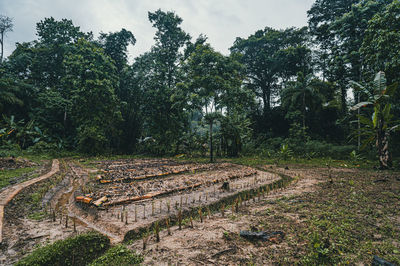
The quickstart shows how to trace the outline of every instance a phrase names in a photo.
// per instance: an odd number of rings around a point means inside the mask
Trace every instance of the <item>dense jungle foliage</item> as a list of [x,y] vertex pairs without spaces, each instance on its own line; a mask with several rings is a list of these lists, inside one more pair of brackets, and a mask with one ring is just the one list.
[[[124,28],[117,32],[101,33],[96,40],[91,32],[84,32],[69,19],[45,18],[36,25],[37,39],[30,42],[18,43],[10,56],[0,59],[0,156],[17,155],[22,151],[51,153],[75,151],[91,154],[111,153],[169,155],[183,154],[196,155],[237,156],[244,154],[299,156],[305,157],[360,158],[379,159],[381,168],[392,167],[392,156],[399,156],[400,135],[396,131],[400,114],[400,90],[396,90],[400,77],[400,0],[317,0],[308,12],[308,26],[301,28],[273,29],[269,27],[259,29],[246,38],[236,38],[228,55],[221,54],[208,43],[205,34],[194,38],[180,27],[184,21],[176,13],[159,10],[148,13],[148,19],[155,29],[154,44],[149,51],[128,62],[128,47],[136,42],[134,33]],[[12,19],[0,16],[1,47],[7,32],[13,30]]]

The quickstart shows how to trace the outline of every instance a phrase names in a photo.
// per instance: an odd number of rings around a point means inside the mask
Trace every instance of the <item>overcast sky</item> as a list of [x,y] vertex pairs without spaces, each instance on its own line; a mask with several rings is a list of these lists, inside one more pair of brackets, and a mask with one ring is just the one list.
[[7,56],[14,50],[16,42],[22,42],[31,41],[37,38],[35,27],[37,22],[51,16],[58,20],[64,18],[71,19],[76,26],[80,26],[82,31],[92,31],[97,38],[99,32],[114,32],[124,28],[131,31],[137,40],[137,44],[129,49],[131,59],[149,50],[152,45],[155,31],[148,20],[148,11],[154,11],[160,8],[164,11],[174,11],[183,19],[182,28],[195,39],[201,33],[205,34],[213,47],[218,51],[227,54],[236,37],[247,37],[256,31],[267,26],[279,29],[294,26],[299,27],[307,25],[307,17],[306,13],[315,0],[0,0],[0,14],[12,17],[14,25],[14,31],[7,34],[5,42],[5,56]]

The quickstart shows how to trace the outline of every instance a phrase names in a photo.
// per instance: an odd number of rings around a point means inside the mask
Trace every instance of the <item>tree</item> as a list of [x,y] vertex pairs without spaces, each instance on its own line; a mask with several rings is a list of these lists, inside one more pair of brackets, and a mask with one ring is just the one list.
[[343,117],[347,112],[347,103],[346,99],[349,80],[360,81],[362,78],[362,68],[364,59],[360,51],[360,47],[363,41],[369,20],[392,0],[367,1],[353,0],[341,0],[337,1],[321,0],[317,0],[308,12],[310,31],[316,41],[316,46],[319,56],[317,62],[320,66],[324,78],[331,82],[336,82],[340,90],[341,98],[341,113]]
[[398,51],[400,50],[400,33],[398,29],[400,28],[400,18],[398,14],[400,13],[400,1],[396,0],[390,4],[382,11],[377,13],[368,23],[368,27],[361,48],[361,52],[365,58],[365,69],[364,71],[366,75],[370,75],[380,70],[385,72],[389,84],[400,81],[399,75],[400,71],[400,56]]
[[92,153],[100,153],[110,149],[113,139],[118,138],[118,132],[115,131],[115,126],[121,119],[118,102],[115,93],[115,88],[118,84],[118,80],[116,74],[116,68],[110,58],[106,55],[102,49],[84,39],[80,39],[74,46],[74,50],[67,54],[63,63],[66,70],[66,76],[62,79],[63,87],[71,92],[72,109],[72,114],[77,132],[78,146],[81,151]]
[[13,31],[13,26],[12,19],[9,17],[2,15],[0,15],[0,39],[1,51],[0,62],[1,64],[3,60],[4,44],[4,37],[7,32],[9,32]]
[[182,19],[173,12],[165,12],[158,10],[152,13],[149,11],[148,16],[150,21],[156,29],[155,43],[150,52],[145,54],[136,60],[139,62],[134,64],[140,69],[137,79],[140,83],[140,90],[143,91],[143,98],[144,104],[143,108],[144,124],[144,134],[153,137],[157,143],[157,154],[165,154],[175,148],[173,152],[177,152],[179,145],[179,141],[188,125],[188,113],[184,111],[188,108],[186,92],[178,85],[183,79],[184,74],[181,70],[180,63],[184,55],[182,51],[190,40],[190,36],[183,31],[180,26]]
[[322,103],[322,96],[319,92],[316,86],[318,82],[312,74],[305,75],[300,71],[297,76],[297,80],[295,82],[291,82],[282,92],[282,103],[284,107],[288,110],[295,110],[300,106],[300,111],[302,115],[302,126],[304,131],[306,127],[306,118],[307,112],[313,113],[315,108],[314,106],[319,104],[320,106]]
[[136,39],[132,33],[125,29],[119,30],[121,31],[106,34],[101,32],[99,42],[105,53],[113,60],[117,70],[118,82],[119,86],[115,86],[115,93],[121,103],[120,107],[123,120],[122,122],[118,124],[118,128],[121,132],[120,138],[116,142],[115,144],[119,150],[123,150],[125,152],[131,152],[135,149],[136,141],[140,136],[141,132],[141,106],[142,94],[139,90],[136,81],[134,68],[128,65],[128,46],[136,44]]
[[242,55],[240,61],[244,64],[247,77],[246,85],[253,90],[257,97],[261,98],[263,103],[264,115],[268,113],[272,106],[272,97],[278,94],[279,83],[283,81],[287,81],[299,71],[308,71],[310,61],[309,60],[310,50],[306,47],[307,37],[307,28],[300,29],[292,28],[284,30],[277,30],[267,27],[263,30],[260,30],[246,39],[237,38],[234,44],[230,49],[232,53],[238,53]]
[[117,68],[118,73],[121,73],[123,69],[127,64],[128,59],[127,50],[129,45],[135,45],[136,40],[133,34],[129,31],[125,29],[120,30],[122,31],[105,34],[107,33],[101,33],[99,38],[101,45],[103,48],[105,53],[113,59]]
[[392,166],[392,161],[390,149],[390,134],[395,130],[399,129],[400,125],[393,120],[393,115],[391,112],[392,105],[389,101],[393,95],[397,87],[397,83],[390,86],[386,86],[386,80],[384,72],[378,72],[375,77],[371,88],[367,88],[360,84],[353,81],[352,84],[369,98],[367,101],[360,102],[352,107],[352,110],[357,110],[362,107],[373,106],[373,112],[371,118],[362,115],[358,115],[360,122],[366,126],[361,128],[356,133],[366,138],[364,146],[374,141],[378,155],[381,169],[385,169]]

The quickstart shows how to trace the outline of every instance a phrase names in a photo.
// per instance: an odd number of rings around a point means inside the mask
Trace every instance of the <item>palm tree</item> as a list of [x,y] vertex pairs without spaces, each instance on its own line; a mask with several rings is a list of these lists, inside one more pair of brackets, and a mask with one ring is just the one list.
[[297,72],[297,81],[293,82],[282,91],[282,103],[286,110],[295,108],[300,105],[301,109],[302,117],[302,125],[304,130],[306,127],[306,116],[307,110],[311,109],[311,107],[315,105],[316,102],[322,102],[322,96],[317,89],[315,85],[316,81],[313,75],[309,74],[305,76],[303,72]]
[[364,107],[373,106],[373,113],[371,118],[363,115],[358,115],[360,123],[366,125],[356,131],[356,135],[366,137],[363,146],[364,147],[368,144],[375,141],[375,145],[377,150],[381,169],[385,169],[392,166],[392,160],[389,146],[390,134],[394,131],[400,128],[399,121],[393,120],[393,114],[391,114],[391,103],[389,102],[390,98],[394,93],[397,87],[397,83],[390,86],[386,86],[386,80],[384,72],[378,72],[375,76],[372,86],[369,88],[351,80],[351,84],[362,93],[367,96],[368,100],[366,101],[360,102],[352,107],[351,110],[357,110]]

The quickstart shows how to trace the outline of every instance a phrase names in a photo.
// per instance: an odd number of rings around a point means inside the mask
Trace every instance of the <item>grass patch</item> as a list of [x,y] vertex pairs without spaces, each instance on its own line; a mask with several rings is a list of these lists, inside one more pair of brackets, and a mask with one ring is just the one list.
[[123,245],[118,245],[116,246],[111,248],[103,255],[92,262],[89,266],[101,266],[116,265],[121,266],[140,265],[143,261],[143,257],[140,255],[133,252],[125,246]]
[[63,240],[56,241],[54,243],[37,249],[30,254],[19,261],[15,264],[16,266],[49,265],[86,265],[105,252],[110,247],[110,242],[108,238],[98,233],[91,232],[89,233],[83,234]]
[[39,167],[29,167],[25,168],[21,168],[10,170],[4,170],[0,171],[0,189],[9,185],[11,180],[17,177],[19,177],[25,174],[28,174],[36,170]]

